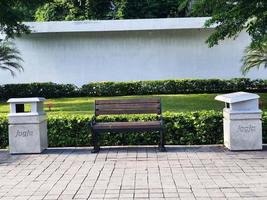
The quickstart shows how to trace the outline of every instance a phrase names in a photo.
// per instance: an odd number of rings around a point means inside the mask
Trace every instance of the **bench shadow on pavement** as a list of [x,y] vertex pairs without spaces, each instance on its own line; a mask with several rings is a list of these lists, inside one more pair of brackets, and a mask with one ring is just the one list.
[[[166,146],[167,152],[167,153],[186,152],[232,152],[228,150],[222,145],[191,145],[193,146],[185,145],[168,145]],[[105,146],[107,147],[101,147],[101,151],[97,154],[116,153],[125,153],[129,152],[148,153],[154,153],[165,154],[166,152],[159,152],[157,146],[113,146],[109,147]],[[43,154],[88,154],[97,155],[91,153],[92,147],[78,147],[80,148],[73,147],[69,147],[67,148],[50,148],[44,151]],[[267,151],[267,144],[263,144],[263,150],[261,151]],[[231,151],[234,152],[262,152],[260,151]]]
[[[97,154],[91,154],[92,147],[78,147],[56,148],[49,148],[45,150],[42,154],[17,154],[13,155],[9,154],[8,150],[0,150],[0,166],[9,164],[22,160],[31,156],[56,155],[54,154],[63,155],[69,154],[76,155],[96,155],[101,154],[118,153],[151,153],[151,154],[155,153],[164,155],[166,152],[159,152],[157,146],[114,146],[110,147],[102,147],[100,152]],[[267,153],[267,144],[264,144],[262,151],[230,151],[224,148],[223,145],[201,145],[197,146],[193,145],[194,146],[172,145],[167,145],[167,153],[172,153],[193,152],[220,152],[231,153],[235,154],[235,152],[242,153],[243,152],[244,154],[249,153],[258,152],[262,152]]]
[[[118,153],[129,153],[133,152],[142,153],[151,153],[166,154],[166,152],[159,152],[157,146],[114,146],[110,147],[101,147],[101,151],[97,154]],[[222,152],[227,151],[222,145],[218,145],[188,146],[176,146],[178,145],[173,146],[169,145],[166,149],[167,149],[167,153],[186,152]],[[50,148],[44,151],[43,154],[88,154],[97,155],[91,153],[92,147],[82,147],[78,148],[74,147],[69,147],[67,148]]]

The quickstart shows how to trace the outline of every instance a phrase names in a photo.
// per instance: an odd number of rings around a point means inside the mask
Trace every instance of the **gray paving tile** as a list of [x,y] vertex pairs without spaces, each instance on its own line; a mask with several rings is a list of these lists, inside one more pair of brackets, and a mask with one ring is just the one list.
[[97,154],[90,154],[90,148],[69,148],[47,149],[44,154],[36,155],[10,155],[5,151],[1,151],[0,156],[0,199],[26,199],[35,200],[62,199],[66,200],[71,199],[85,199],[110,200],[120,199],[125,200],[132,199],[163,200],[195,199],[199,200],[204,199],[223,199],[232,200],[243,199],[247,200],[252,199],[267,199],[267,151],[237,152],[230,152],[219,146],[194,146],[190,147],[182,146],[172,146],[168,147],[168,151],[163,153],[157,151],[157,147],[124,147],[120,148],[114,147],[111,148],[107,147]]

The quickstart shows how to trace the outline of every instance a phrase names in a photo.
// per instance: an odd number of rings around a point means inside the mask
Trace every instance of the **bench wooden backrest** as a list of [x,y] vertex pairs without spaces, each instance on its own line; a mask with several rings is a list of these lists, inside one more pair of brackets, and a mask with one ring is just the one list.
[[124,114],[161,114],[161,99],[159,98],[145,98],[141,99],[137,99],[117,100],[96,100],[95,103],[95,114],[96,116],[103,115]]

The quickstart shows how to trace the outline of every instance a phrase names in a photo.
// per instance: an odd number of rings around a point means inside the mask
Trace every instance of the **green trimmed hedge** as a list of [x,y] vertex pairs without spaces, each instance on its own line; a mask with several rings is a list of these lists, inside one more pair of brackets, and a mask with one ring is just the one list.
[[86,84],[81,87],[80,92],[82,96],[115,96],[138,95],[163,94],[180,94],[203,93],[224,93],[238,91],[263,92],[267,92],[267,80],[252,80],[245,78],[240,78],[236,79],[227,80],[215,79],[186,79],[168,80],[146,81],[120,82],[99,82]]
[[0,148],[4,148],[8,146],[8,122],[7,117],[3,116],[0,115]]
[[[215,144],[222,143],[222,115],[220,112],[208,111],[201,111],[203,112],[185,113],[164,113],[164,117],[166,132],[166,140],[167,144]],[[77,146],[91,146],[92,143],[91,138],[91,134],[89,126],[89,122],[91,119],[92,115],[75,115],[71,116],[63,115],[54,115],[48,117],[48,128],[49,146],[52,147]],[[133,133],[129,132],[128,134],[103,134],[101,137],[101,145],[119,145],[123,144],[127,145],[136,145],[149,144],[147,145],[157,144],[160,135],[156,132],[153,133],[149,132]],[[155,119],[158,116],[150,115],[118,115],[114,116],[104,116],[98,119],[100,121],[143,121]],[[8,133],[7,118],[3,116],[0,120],[0,147],[5,148],[8,144]]]
[[0,85],[0,100],[5,101],[9,99],[10,98],[31,97],[39,97],[52,98],[71,97],[75,97],[80,96],[80,91],[78,87],[72,84],[58,84],[49,82],[47,83],[39,83],[19,84],[12,84]]
[[[218,144],[223,143],[223,126],[222,113],[213,111],[199,111],[201,112],[177,113],[164,113],[164,122],[166,130],[166,143],[170,145],[185,145]],[[91,146],[92,142],[91,139],[91,134],[89,126],[89,122],[92,116],[90,115],[75,115],[71,116],[63,115],[54,115],[48,117],[48,130],[49,146],[52,147],[81,146]],[[101,145],[143,145],[141,144],[152,145],[157,144],[160,135],[156,132],[152,133],[151,132],[133,133],[129,132],[128,134],[103,134],[101,137]],[[150,115],[118,115],[114,116],[104,116],[98,119],[100,121],[143,121],[155,119],[156,116]],[[0,147],[4,148],[8,146],[8,128],[7,117],[0,117]],[[267,143],[267,115],[263,114],[263,141]]]
[[169,80],[147,81],[117,82],[101,82],[91,83],[84,85],[80,88],[72,84],[41,83],[19,84],[12,84],[0,85],[0,101],[4,101],[12,97],[30,97],[39,96],[47,98],[73,97],[86,96],[114,96],[137,95],[164,94],[179,94],[202,93],[224,93],[238,91],[263,92],[267,92],[267,80],[252,80],[244,78],[240,78],[236,79],[227,80],[213,79],[185,79]]

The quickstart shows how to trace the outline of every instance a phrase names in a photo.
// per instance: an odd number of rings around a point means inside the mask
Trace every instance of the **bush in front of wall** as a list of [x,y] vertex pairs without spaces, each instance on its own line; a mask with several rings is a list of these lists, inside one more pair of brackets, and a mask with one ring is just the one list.
[[225,93],[238,91],[259,92],[267,92],[267,80],[252,80],[245,78],[237,78],[229,80],[213,79],[187,79],[167,80],[145,81],[118,82],[99,82],[91,83],[83,85],[80,89],[80,94],[83,96],[93,96],[97,97],[112,96],[140,95],[167,94],[185,94],[208,93]]
[[267,92],[267,80],[252,80],[244,78],[239,78],[228,80],[214,79],[186,79],[166,80],[144,81],[114,82],[94,82],[86,84],[81,87],[80,88],[72,84],[41,83],[17,84],[12,84],[0,85],[0,101],[5,101],[10,98],[31,97],[59,98],[68,97],[80,97],[84,96],[97,97],[118,96],[137,95],[169,94],[179,94],[224,93],[239,91],[258,92]]
[[0,88],[0,101],[5,101],[9,99],[10,98],[15,98],[36,97],[54,98],[69,97],[75,97],[80,96],[78,87],[72,84],[58,84],[49,82],[47,83],[35,83],[15,84],[11,84],[1,85]]

